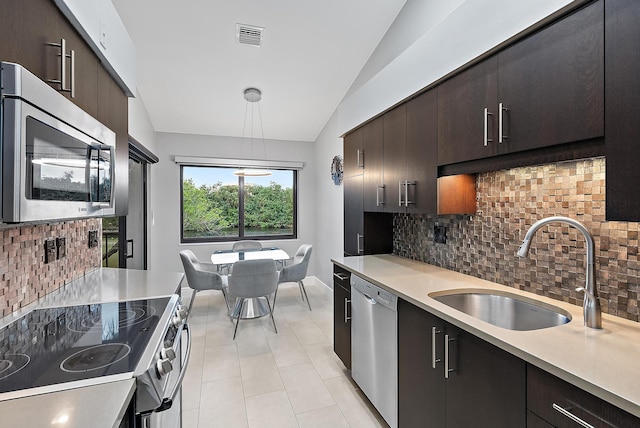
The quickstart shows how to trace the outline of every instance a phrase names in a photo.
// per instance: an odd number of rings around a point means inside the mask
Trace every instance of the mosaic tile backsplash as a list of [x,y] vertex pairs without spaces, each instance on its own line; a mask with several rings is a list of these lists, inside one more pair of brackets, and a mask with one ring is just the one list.
[[[101,219],[82,220],[45,224],[17,226],[0,225],[0,236],[2,236],[2,245],[0,255],[0,318],[21,308],[67,283],[82,276],[86,273],[101,266],[101,248],[88,248],[88,230],[98,230],[101,234]],[[45,264],[45,239],[65,237],[66,253],[64,257]]]
[[[579,231],[567,225],[554,224],[542,227],[535,235],[527,258],[517,258],[516,252],[528,228],[537,220],[554,215],[566,216],[582,222],[593,235],[596,255],[596,281],[603,312],[639,322],[638,295],[640,287],[640,265],[638,250],[639,223],[605,221],[605,158],[583,160],[522,168],[479,174],[477,178],[477,215],[449,216],[395,214],[394,219],[394,253],[400,256],[425,262],[484,279],[582,306],[582,294],[575,291],[576,287],[583,286],[585,282],[585,242]],[[434,243],[434,226],[446,226],[446,244]]]

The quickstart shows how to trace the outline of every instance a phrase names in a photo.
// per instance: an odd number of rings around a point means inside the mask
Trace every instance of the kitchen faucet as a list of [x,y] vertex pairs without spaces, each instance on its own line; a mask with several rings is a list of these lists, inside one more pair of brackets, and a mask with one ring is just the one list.
[[533,224],[527,232],[523,241],[517,253],[517,257],[525,257],[529,251],[531,240],[538,229],[543,226],[549,223],[565,223],[575,228],[581,232],[585,239],[586,243],[586,283],[585,287],[576,288],[576,291],[584,291],[584,297],[583,309],[584,315],[584,324],[588,327],[598,329],[602,329],[601,311],[599,299],[598,299],[594,276],[595,265],[594,260],[594,244],[592,236],[583,224],[571,218],[559,216],[554,216],[542,219]]

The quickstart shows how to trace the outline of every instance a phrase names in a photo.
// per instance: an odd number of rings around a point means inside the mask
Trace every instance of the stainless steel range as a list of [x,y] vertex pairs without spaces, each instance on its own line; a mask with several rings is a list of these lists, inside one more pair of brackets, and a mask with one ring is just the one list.
[[[185,311],[180,305],[180,296],[170,297],[41,309],[30,312],[0,330],[0,401],[135,377],[136,391],[130,419],[137,425],[148,427],[157,425],[155,413],[163,412],[171,408],[178,395],[187,364],[190,350],[190,338]],[[181,338],[184,330],[188,339],[186,350],[182,352]]]

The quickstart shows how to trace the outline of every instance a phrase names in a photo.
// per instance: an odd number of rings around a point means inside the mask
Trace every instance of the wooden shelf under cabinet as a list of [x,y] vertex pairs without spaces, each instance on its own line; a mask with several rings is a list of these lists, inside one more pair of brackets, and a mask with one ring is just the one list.
[[437,193],[438,197],[438,215],[451,214],[476,214],[476,176],[471,174],[460,174],[458,175],[447,176],[438,178],[438,189]]

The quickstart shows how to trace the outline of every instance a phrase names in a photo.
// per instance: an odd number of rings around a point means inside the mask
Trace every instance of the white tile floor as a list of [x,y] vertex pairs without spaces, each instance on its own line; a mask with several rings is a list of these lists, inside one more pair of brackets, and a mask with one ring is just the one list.
[[233,325],[226,316],[226,309],[220,292],[207,291],[198,294],[189,321],[193,339],[191,359],[183,385],[183,428],[223,428],[246,427],[250,428],[287,427],[316,428],[367,427],[387,427],[384,421],[374,409],[351,379],[345,367],[333,352],[333,338],[332,291],[323,285],[315,285],[313,279],[306,279],[305,284],[312,306],[311,312],[301,300],[297,283],[280,284],[274,315],[278,329],[277,335],[269,318],[241,321],[237,338],[233,340]]

